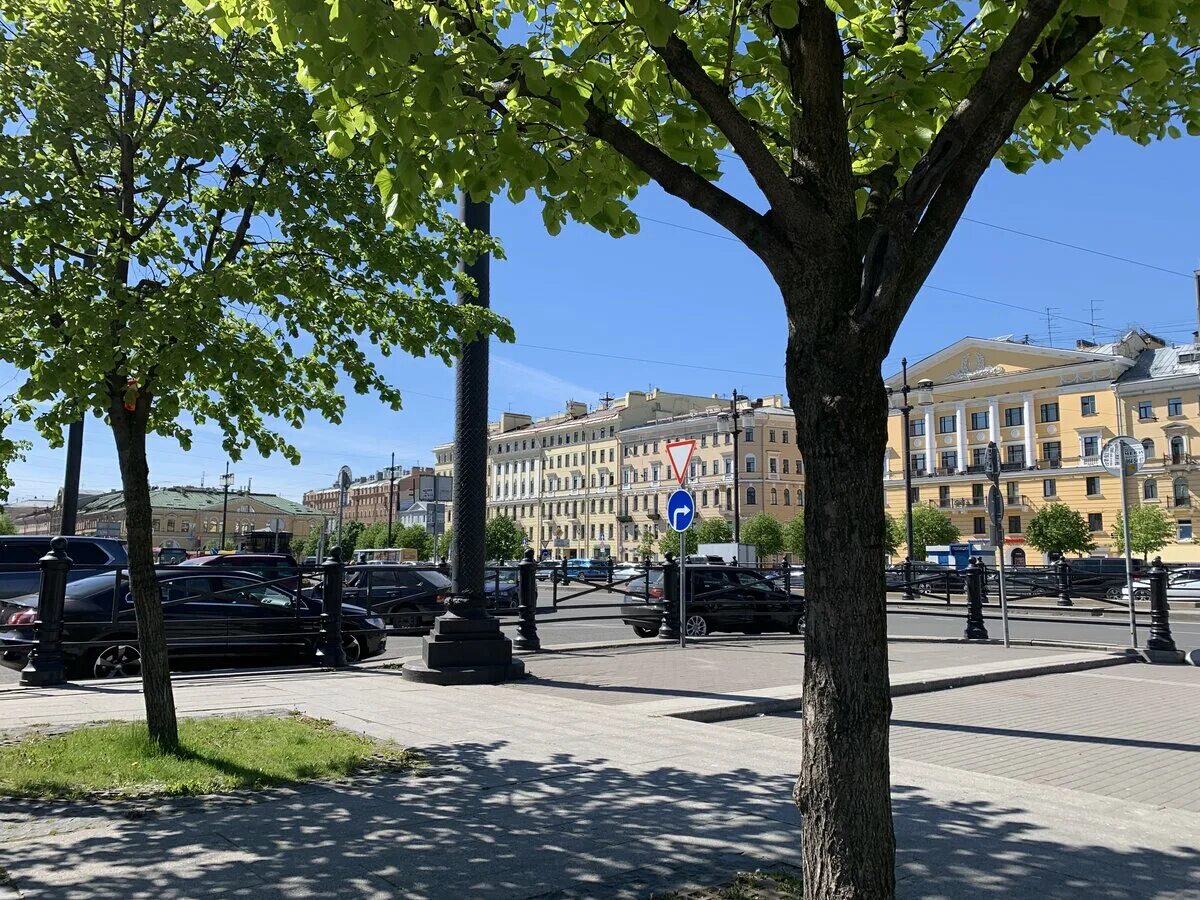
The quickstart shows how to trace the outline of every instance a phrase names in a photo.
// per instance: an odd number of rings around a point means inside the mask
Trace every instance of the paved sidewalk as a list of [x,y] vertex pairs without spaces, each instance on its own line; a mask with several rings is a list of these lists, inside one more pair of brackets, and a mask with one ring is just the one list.
[[[683,720],[658,714],[637,687],[655,687],[642,667],[655,653],[612,652],[528,659],[534,675],[559,683],[452,688],[411,685],[387,670],[177,679],[177,700],[185,712],[295,708],[423,750],[434,763],[427,776],[381,777],[272,793],[253,800],[214,798],[154,803],[130,820],[125,806],[0,803],[0,859],[26,898],[399,897],[411,898],[636,897],[726,877],[737,869],[798,862],[798,817],[789,795],[800,760],[797,735]],[[1004,739],[1008,753],[1066,767],[1088,742],[1056,739],[1107,723],[1100,748],[1145,740],[1147,728],[1164,747],[1139,750],[1200,755],[1192,731],[1200,670],[1127,665],[1078,674],[1048,676],[899,698],[893,776],[902,897],[1200,897],[1200,815],[1179,804],[1132,799],[1008,776],[982,762],[995,757],[975,741]],[[47,691],[0,691],[5,724],[139,716],[141,700],[134,685],[108,684]],[[690,684],[720,656],[716,672],[761,666],[768,685],[785,686],[799,673],[799,658],[753,647],[738,652],[706,646],[654,662],[661,690],[712,693],[712,684]],[[1012,665],[1012,658],[972,656],[1004,648],[906,644],[891,646],[894,667],[925,664],[902,677],[959,667]],[[1037,722],[1013,719],[1028,704],[1031,717],[1051,698],[1073,717],[1058,732],[1050,712]],[[589,677],[608,694],[634,694],[633,702],[594,702],[583,698]],[[1040,735],[981,734],[975,728],[1001,727]],[[963,721],[962,733],[932,726]],[[1175,703],[1175,717],[1152,712]],[[734,692],[756,693],[750,682]]]

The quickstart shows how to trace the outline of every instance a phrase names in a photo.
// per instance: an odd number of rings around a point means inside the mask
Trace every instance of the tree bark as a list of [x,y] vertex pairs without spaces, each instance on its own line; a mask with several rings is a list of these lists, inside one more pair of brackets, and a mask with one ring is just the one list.
[[130,588],[134,600],[142,665],[142,682],[148,730],[151,738],[164,752],[175,752],[179,747],[177,721],[170,674],[163,613],[153,558],[153,534],[146,443],[150,398],[144,395],[138,397],[137,408],[132,412],[125,409],[122,398],[124,385],[111,386],[110,419],[117,449],[125,505]]
[[[887,900],[895,895],[895,847],[890,798],[889,739],[890,701],[887,652],[884,577],[884,496],[880,472],[886,445],[886,397],[879,369],[888,343],[854,331],[844,318],[857,299],[857,288],[848,281],[839,296],[788,304],[791,322],[786,374],[806,475],[805,533],[807,543],[803,758],[794,796],[802,814],[805,896],[811,900]],[[795,311],[825,310],[800,322]]]

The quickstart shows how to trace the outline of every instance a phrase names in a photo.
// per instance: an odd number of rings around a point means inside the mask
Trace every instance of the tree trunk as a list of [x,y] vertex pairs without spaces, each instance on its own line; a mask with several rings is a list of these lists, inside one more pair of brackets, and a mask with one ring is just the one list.
[[134,601],[142,663],[142,681],[148,729],[151,738],[165,753],[178,750],[178,731],[166,642],[164,618],[153,559],[153,536],[148,465],[146,455],[146,435],[150,398],[144,395],[137,397],[137,409],[131,412],[124,408],[121,391],[114,390],[110,416],[118,454],[125,504],[130,587]]
[[895,844],[890,802],[889,723],[891,708],[887,660],[884,574],[884,498],[881,474],[886,444],[886,401],[880,371],[884,349],[844,327],[823,327],[813,319],[800,323],[793,318],[787,356],[787,377],[806,474],[805,533],[807,546],[805,579],[807,606],[805,650],[803,760],[794,795],[803,817],[804,895],[811,900],[887,900],[895,895]]

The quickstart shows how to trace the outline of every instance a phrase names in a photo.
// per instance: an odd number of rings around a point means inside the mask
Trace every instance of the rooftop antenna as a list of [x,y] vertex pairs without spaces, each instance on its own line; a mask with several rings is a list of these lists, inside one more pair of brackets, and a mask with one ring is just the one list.
[[1097,306],[1103,302],[1094,298],[1089,300],[1090,319],[1092,332],[1092,339],[1093,343],[1097,343]]
[[1198,324],[1200,324],[1200,268],[1197,268],[1194,272],[1196,290]]
[[608,391],[598,399],[601,405],[601,409],[608,410],[615,398]]
[[1054,316],[1057,314],[1057,310],[1048,306],[1045,309],[1048,333],[1048,345],[1052,348],[1055,346],[1054,341],[1054,333],[1052,321]]

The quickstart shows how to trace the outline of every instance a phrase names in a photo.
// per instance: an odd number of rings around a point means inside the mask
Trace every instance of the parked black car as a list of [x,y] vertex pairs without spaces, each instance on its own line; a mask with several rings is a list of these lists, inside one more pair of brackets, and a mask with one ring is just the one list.
[[[50,551],[50,535],[9,535],[0,537],[0,600],[37,593],[42,575],[37,562]],[[86,578],[108,568],[127,565],[128,558],[124,544],[117,539],[77,536],[67,537],[67,555],[72,559],[73,567],[67,578],[71,581]]]
[[[372,611],[372,615],[381,617],[392,630],[423,634],[431,627],[434,619],[445,611],[445,600],[450,596],[452,585],[451,580],[438,571],[416,569],[410,566],[377,564],[347,567],[342,603],[354,603]],[[313,589],[316,596],[321,595],[321,585]]]
[[[924,561],[911,562],[913,582],[912,587],[913,592],[920,595],[945,597],[947,591],[952,594],[960,594],[965,592],[965,576],[960,570]],[[901,562],[888,566],[885,570],[885,585],[889,592],[903,592],[906,582],[905,564]]]
[[184,566],[215,567],[252,573],[286,591],[297,592],[300,587],[300,575],[299,568],[295,560],[290,554],[278,553],[256,553],[240,552],[194,557],[178,564]]
[[[200,662],[227,664],[255,660],[302,661],[312,659],[319,637],[321,604],[263,583],[251,572],[160,572],[159,577],[169,652],[173,667]],[[136,644],[137,629],[133,602],[126,577],[111,573],[82,579],[67,586],[64,610],[63,652],[70,673],[77,677],[123,677],[140,675],[141,657]],[[16,669],[24,667],[33,642],[37,603],[36,593],[0,601],[0,664]],[[348,660],[355,661],[383,653],[387,643],[383,622],[358,606],[346,605],[343,609],[343,644]]]
[[[689,581],[688,596],[685,614],[685,629],[688,636],[696,637],[719,631],[755,634],[771,631],[784,631],[797,634],[801,631],[805,610],[805,599],[795,594],[789,595],[759,573],[743,567],[725,566],[700,566],[686,569]],[[635,597],[627,597],[622,609],[623,622],[631,626],[638,637],[652,637],[657,634],[662,620],[662,608],[655,606],[662,601],[652,597],[650,604]],[[662,593],[652,588],[652,593]]]

